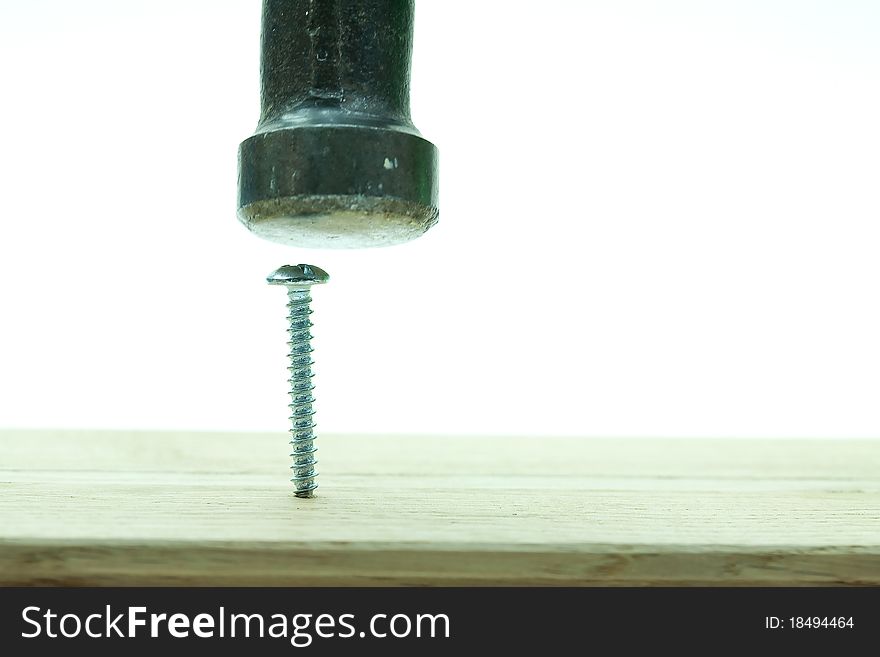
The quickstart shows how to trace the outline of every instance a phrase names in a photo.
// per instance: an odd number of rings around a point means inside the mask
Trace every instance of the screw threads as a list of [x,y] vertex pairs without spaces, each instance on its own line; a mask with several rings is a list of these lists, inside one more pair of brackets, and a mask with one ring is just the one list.
[[291,479],[295,486],[295,496],[303,498],[310,498],[317,487],[316,478],[318,474],[316,471],[314,422],[312,370],[313,365],[310,329],[313,325],[309,318],[312,311],[310,307],[311,297],[308,289],[288,288],[289,352],[290,364],[288,368],[290,375],[288,381],[291,401],[289,405],[291,426],[290,430],[293,462],[291,468],[293,475]]
[[289,382],[291,434],[292,479],[295,487],[295,496],[302,498],[311,498],[317,486],[317,478],[314,439],[314,403],[312,378],[311,337],[311,300],[310,289],[313,285],[326,283],[330,277],[324,270],[311,265],[284,265],[268,276],[266,281],[271,285],[284,285],[288,291],[289,349]]

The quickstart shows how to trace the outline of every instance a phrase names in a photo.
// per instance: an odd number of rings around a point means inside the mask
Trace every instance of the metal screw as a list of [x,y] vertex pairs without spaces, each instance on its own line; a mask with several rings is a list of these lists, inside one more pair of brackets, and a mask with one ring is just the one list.
[[288,288],[289,352],[290,362],[289,371],[291,422],[292,468],[296,497],[312,498],[317,487],[315,466],[317,462],[315,458],[313,408],[312,360],[310,308],[311,299],[310,292],[311,285],[327,283],[329,275],[318,267],[302,264],[281,267],[266,278],[270,285],[282,285]]

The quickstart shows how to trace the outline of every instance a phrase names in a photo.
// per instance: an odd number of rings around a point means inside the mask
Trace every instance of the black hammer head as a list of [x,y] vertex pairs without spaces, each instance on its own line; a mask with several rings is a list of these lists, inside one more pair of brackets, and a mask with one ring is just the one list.
[[239,146],[239,218],[256,236],[293,246],[323,248],[355,248],[390,245],[410,241],[427,231],[438,220],[437,149],[420,135],[410,120],[409,87],[414,0],[264,0],[262,50],[262,114],[256,133]]

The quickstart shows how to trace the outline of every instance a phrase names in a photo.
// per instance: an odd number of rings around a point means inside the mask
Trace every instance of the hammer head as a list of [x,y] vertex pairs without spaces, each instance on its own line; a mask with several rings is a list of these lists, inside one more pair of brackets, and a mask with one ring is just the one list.
[[437,149],[420,135],[410,119],[409,98],[414,0],[263,0],[261,117],[255,134],[239,146],[239,218],[256,236],[299,247],[354,248],[391,245],[412,240],[436,223],[438,216]]
[[439,212],[437,196],[437,150],[431,143],[414,134],[396,129],[330,125],[280,129],[258,134],[245,141],[240,147],[239,217],[248,229],[259,237],[293,246],[320,248],[358,248],[391,245],[409,241],[421,235],[437,222]]

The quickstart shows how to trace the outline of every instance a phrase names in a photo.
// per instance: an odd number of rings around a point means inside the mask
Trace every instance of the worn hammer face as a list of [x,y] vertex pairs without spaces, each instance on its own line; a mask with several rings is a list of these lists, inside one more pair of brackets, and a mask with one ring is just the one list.
[[390,245],[408,241],[422,235],[438,218],[437,149],[420,135],[410,120],[409,81],[412,43],[413,0],[264,0],[263,13],[262,64],[262,115],[255,135],[241,143],[239,155],[239,219],[259,237],[294,246],[324,248],[354,248]]

